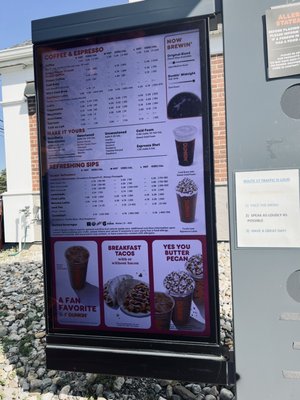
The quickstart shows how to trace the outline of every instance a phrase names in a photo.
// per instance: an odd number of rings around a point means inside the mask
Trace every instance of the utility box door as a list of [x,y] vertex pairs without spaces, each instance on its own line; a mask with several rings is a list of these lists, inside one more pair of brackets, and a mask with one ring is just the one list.
[[[258,2],[226,0],[223,4],[224,18],[224,41],[227,117],[230,214],[236,361],[236,371],[240,377],[237,383],[237,398],[244,400],[256,398],[277,400],[282,399],[298,399],[300,391],[300,355],[299,351],[300,333],[300,290],[299,277],[300,261],[299,238],[299,179],[300,125],[299,114],[292,112],[300,99],[299,86],[300,82],[299,75],[288,78],[269,79],[267,72],[268,67],[265,16],[269,8],[281,5],[279,1],[262,0]],[[285,9],[282,14],[289,15]]]

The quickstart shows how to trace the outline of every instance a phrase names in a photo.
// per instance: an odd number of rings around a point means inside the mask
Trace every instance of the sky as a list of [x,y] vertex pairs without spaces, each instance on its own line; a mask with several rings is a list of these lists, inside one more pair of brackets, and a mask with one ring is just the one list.
[[[0,6],[0,51],[7,48],[31,39],[31,21],[33,20],[82,11],[121,4],[128,3],[128,0],[53,0],[49,1],[37,0],[18,0],[6,1],[2,0]],[[0,104],[0,171],[5,168],[4,144],[2,108]],[[0,87],[1,85],[1,74],[0,76]],[[2,98],[0,92],[0,102]]]

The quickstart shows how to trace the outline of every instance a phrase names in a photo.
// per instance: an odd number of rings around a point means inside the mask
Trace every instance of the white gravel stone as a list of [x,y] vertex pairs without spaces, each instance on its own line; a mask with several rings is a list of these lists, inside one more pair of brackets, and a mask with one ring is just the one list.
[[121,389],[125,382],[125,378],[123,377],[117,377],[114,382],[113,385],[113,389],[114,391],[118,391],[121,390]]
[[220,400],[232,400],[234,396],[232,392],[229,390],[225,388],[222,388],[220,392]]
[[42,394],[41,399],[42,400],[52,400],[54,396],[54,394],[52,393],[44,393],[46,394]]

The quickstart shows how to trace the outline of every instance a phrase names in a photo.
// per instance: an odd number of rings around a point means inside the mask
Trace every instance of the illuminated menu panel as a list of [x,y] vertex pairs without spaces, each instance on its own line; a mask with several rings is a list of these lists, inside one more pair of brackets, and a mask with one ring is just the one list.
[[206,222],[206,206],[204,175],[204,129],[200,34],[199,29],[186,30],[120,40],[74,44],[45,47],[41,53],[43,92],[43,134],[46,170],[48,230],[52,248],[51,266],[55,280],[53,285],[54,311],[54,328],[93,329],[100,331],[132,332],[208,337],[210,333],[209,279]]

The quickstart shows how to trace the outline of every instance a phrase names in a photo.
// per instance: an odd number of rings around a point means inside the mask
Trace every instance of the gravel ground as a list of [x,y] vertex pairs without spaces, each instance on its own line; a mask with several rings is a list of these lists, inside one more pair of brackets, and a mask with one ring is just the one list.
[[[0,252],[0,400],[132,400],[230,400],[235,399],[235,386],[208,385],[204,383],[191,383],[143,378],[114,377],[101,375],[47,370],[45,366],[45,334],[41,245],[32,245],[29,249],[25,249],[19,254],[13,249]],[[222,343],[231,349],[233,345],[231,319],[232,319],[229,245],[221,242],[218,246],[219,259],[221,334]]]

